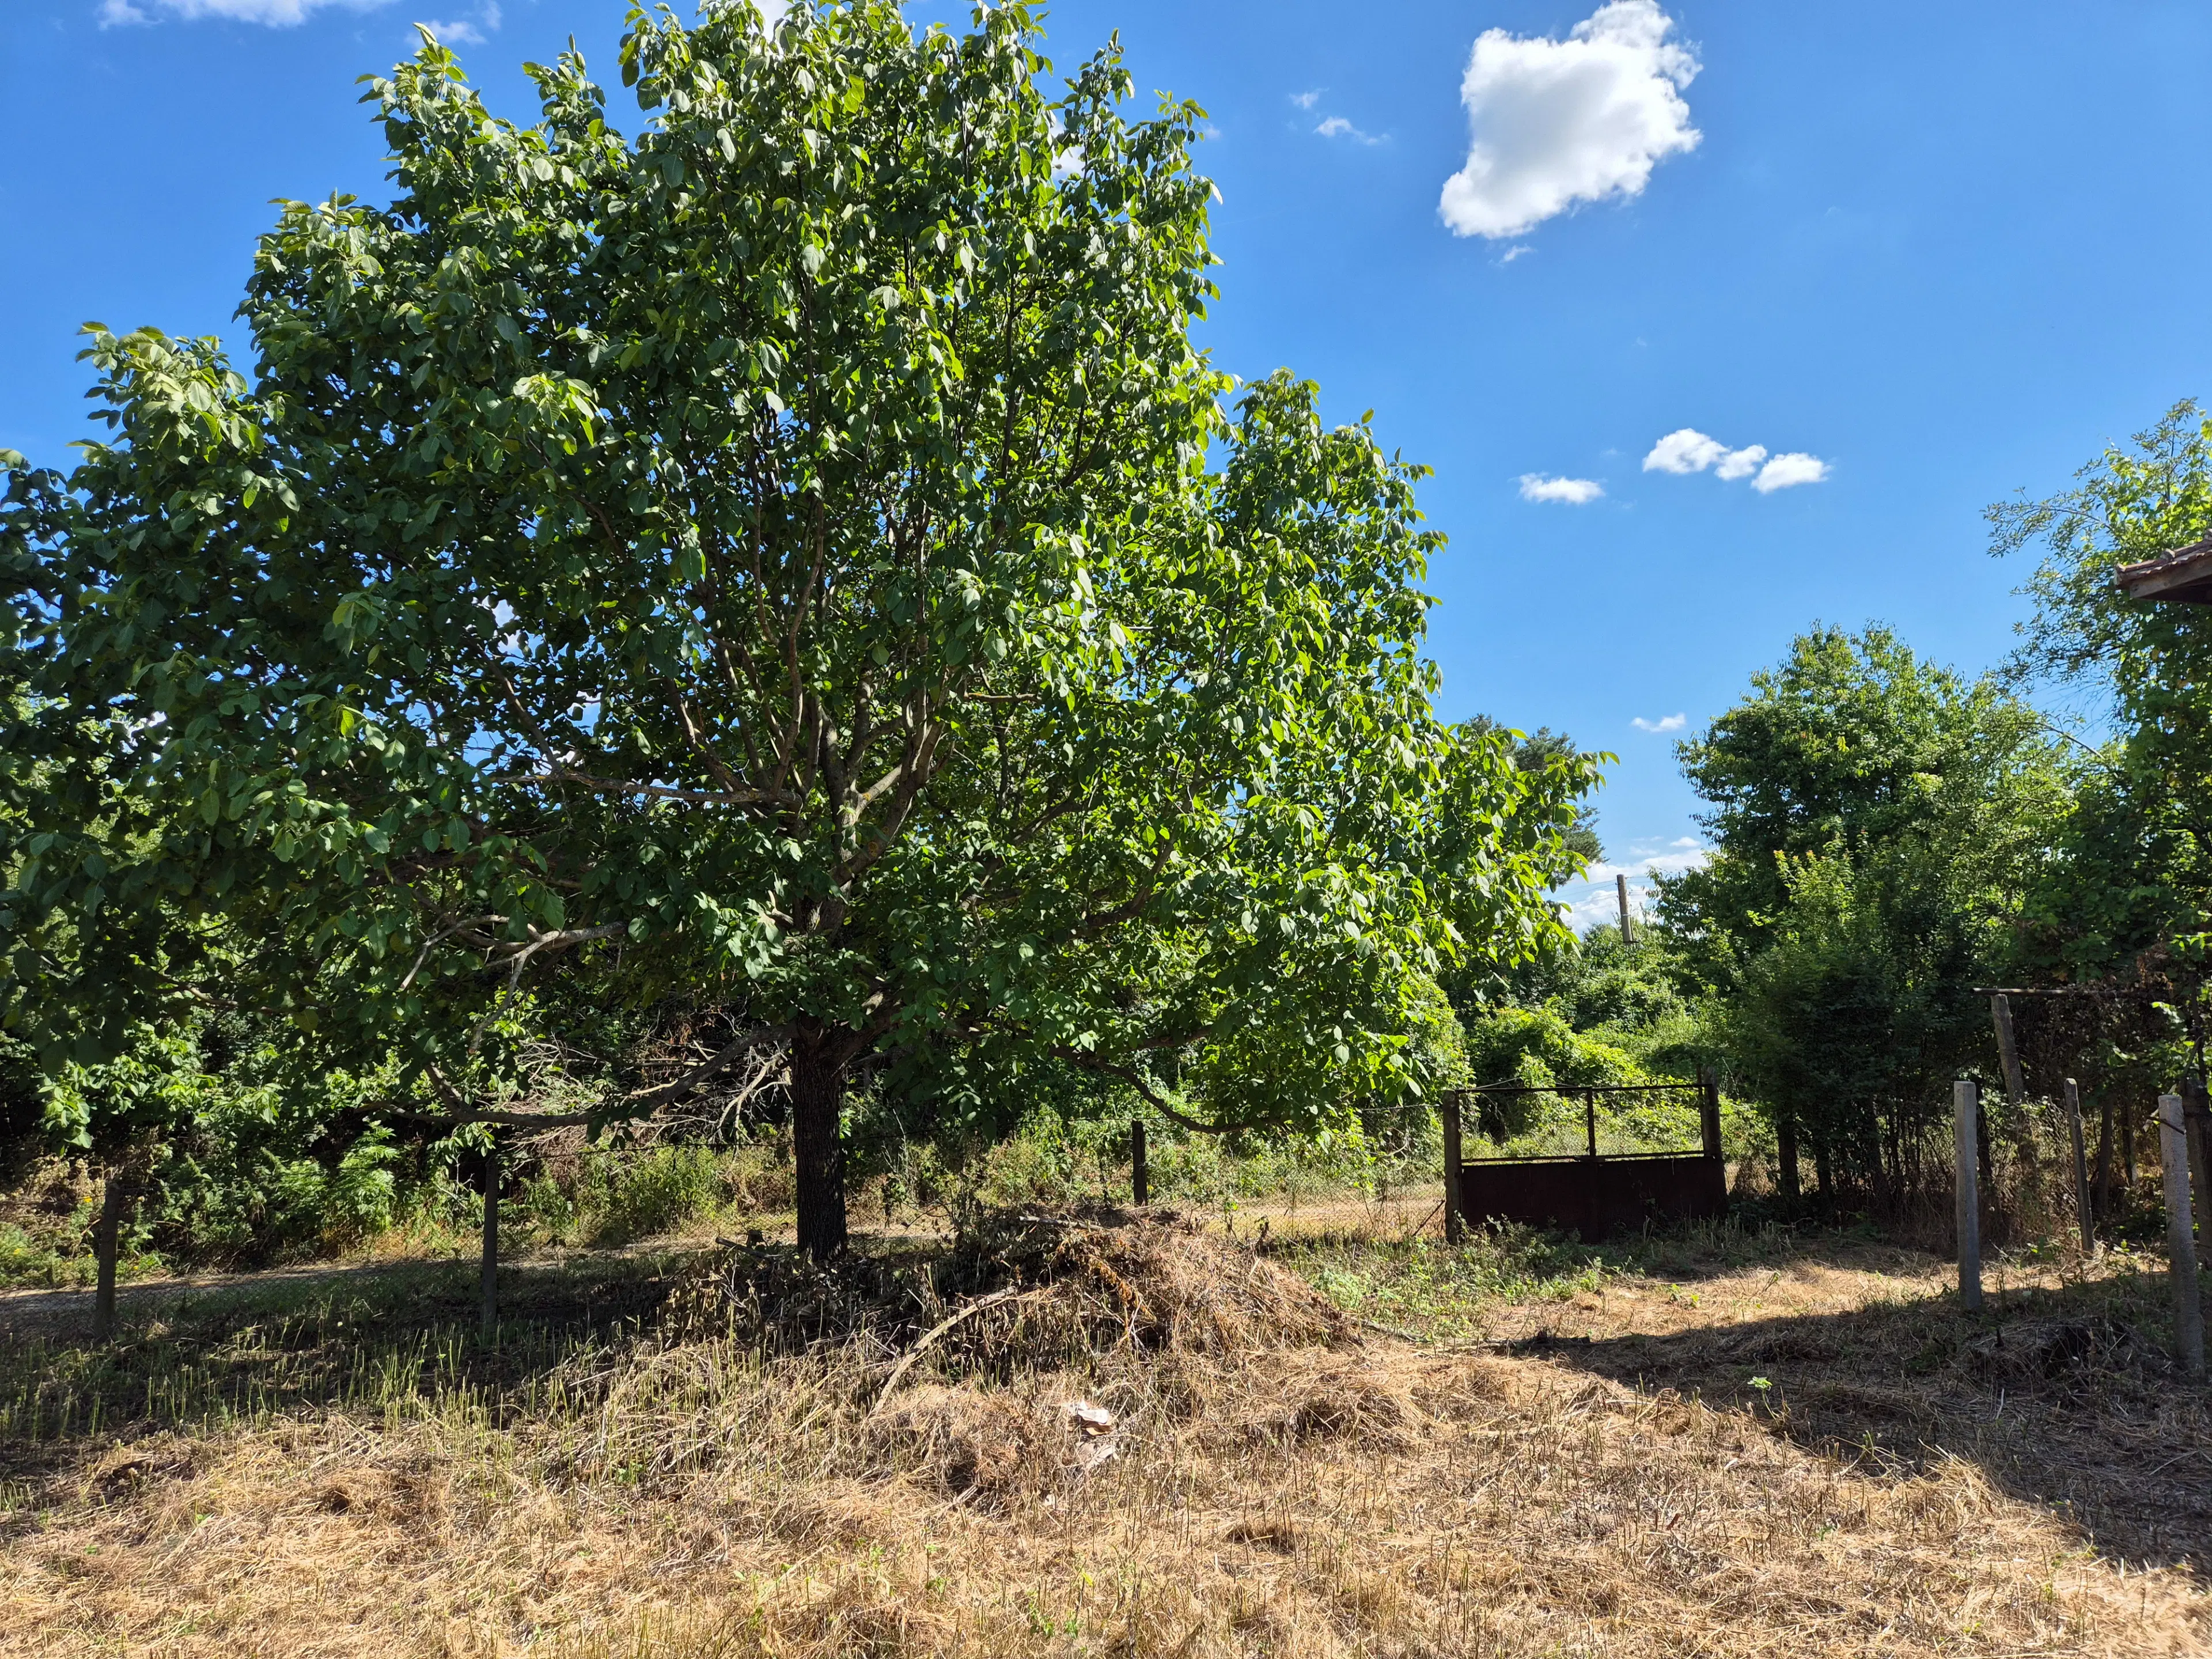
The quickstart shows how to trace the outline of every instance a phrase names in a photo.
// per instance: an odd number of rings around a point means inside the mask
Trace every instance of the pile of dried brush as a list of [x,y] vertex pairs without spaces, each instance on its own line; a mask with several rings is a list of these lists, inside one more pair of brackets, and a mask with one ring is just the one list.
[[1079,1480],[1120,1453],[1126,1437],[1197,1419],[1247,1391],[1239,1380],[1256,1362],[1278,1382],[1304,1381],[1234,1414],[1250,1434],[1281,1438],[1399,1419],[1400,1412],[1310,1374],[1328,1351],[1358,1346],[1351,1320],[1297,1277],[1173,1212],[1042,1214],[1007,1210],[982,1216],[942,1254],[852,1255],[823,1267],[778,1247],[729,1244],[696,1267],[672,1298],[664,1329],[679,1342],[751,1346],[765,1358],[808,1356],[823,1377],[840,1380],[878,1469],[901,1469],[988,1504]]
[[941,1256],[851,1255],[823,1267],[780,1247],[729,1244],[694,1267],[670,1301],[668,1329],[688,1338],[735,1336],[784,1353],[858,1340],[892,1359],[927,1340],[944,1365],[1000,1375],[1057,1368],[1111,1351],[1226,1357],[1295,1347],[1339,1346],[1353,1339],[1351,1320],[1300,1279],[1189,1219],[1170,1212],[1060,1217],[1010,1211],[987,1214]]

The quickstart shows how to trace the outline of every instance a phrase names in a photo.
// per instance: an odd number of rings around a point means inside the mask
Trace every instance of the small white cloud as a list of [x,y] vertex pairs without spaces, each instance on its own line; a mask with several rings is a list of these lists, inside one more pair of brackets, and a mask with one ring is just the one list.
[[1725,445],[1694,429],[1686,428],[1674,431],[1660,439],[1643,461],[1643,470],[1682,474],[1703,471],[1728,453]]
[[444,46],[484,45],[489,33],[496,31],[501,21],[501,10],[497,0],[485,0],[474,20],[464,19],[444,22],[426,21],[421,26],[429,30]]
[[1719,479],[1732,481],[1752,477],[1752,488],[1762,495],[1801,484],[1820,482],[1829,475],[1828,463],[1802,451],[1771,456],[1764,446],[1753,445],[1732,450],[1717,440],[1693,428],[1684,428],[1666,434],[1656,443],[1642,462],[1643,470],[1685,475],[1712,470]]
[[1303,110],[1310,110],[1316,106],[1323,89],[1316,88],[1310,90],[1290,94],[1290,101],[1297,107]]
[[1495,263],[1502,266],[1511,263],[1534,251],[1529,244],[1514,244],[1504,251]]
[[315,11],[333,9],[368,11],[386,3],[387,0],[145,0],[150,10],[125,0],[105,0],[98,17],[102,27],[157,21],[157,15],[188,21],[212,18],[281,27],[299,25]]
[[1654,0],[1611,0],[1572,29],[1568,39],[1518,38],[1495,27],[1477,38],[1462,78],[1462,98],[1471,124],[1468,161],[1443,184],[1438,211],[1454,234],[1497,239],[1515,237],[1577,204],[1640,194],[1658,161],[1694,148],[1701,140],[1681,94],[1701,67],[1692,50],[1668,39],[1674,26]]
[[1315,131],[1320,136],[1331,138],[1345,137],[1364,145],[1375,145],[1382,142],[1380,138],[1366,133],[1341,116],[1332,116],[1324,119],[1316,126]]
[[1580,505],[1599,499],[1605,492],[1597,481],[1565,477],[1550,477],[1532,473],[1521,476],[1517,481],[1522,499],[1534,502],[1552,502]]
[[1635,730],[1653,734],[1666,734],[1683,730],[1687,723],[1686,713],[1677,713],[1654,721],[1642,717],[1632,718],[1632,724]]
[[1764,446],[1753,445],[1725,453],[1715,466],[1716,477],[1725,481],[1734,481],[1751,475],[1768,456]]
[[1831,471],[1827,463],[1808,453],[1795,452],[1777,455],[1765,463],[1753,483],[1753,489],[1763,494],[1804,484],[1823,482]]

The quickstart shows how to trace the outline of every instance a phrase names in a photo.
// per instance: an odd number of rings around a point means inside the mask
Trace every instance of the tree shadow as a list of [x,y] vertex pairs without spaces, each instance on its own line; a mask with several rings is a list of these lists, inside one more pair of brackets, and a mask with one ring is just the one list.
[[2172,1304],[2163,1271],[2125,1270],[2085,1282],[1991,1293],[1982,1314],[1964,1314],[1953,1297],[1901,1285],[1899,1297],[1846,1311],[1794,1315],[1646,1334],[1573,1339],[1543,1331],[1510,1345],[1650,1391],[1666,1390],[1751,1414],[1806,1448],[1889,1472],[1917,1472],[1949,1457],[1967,1460],[2008,1495],[2052,1509],[2079,1526],[2100,1553],[2120,1559],[2212,1570],[2212,1393],[2182,1376],[2171,1358]]
[[489,1343],[481,1338],[478,1269],[473,1261],[402,1261],[240,1276],[211,1284],[142,1284],[118,1291],[117,1338],[102,1345],[88,1341],[89,1292],[40,1292],[0,1302],[0,1488],[52,1479],[129,1443],[175,1431],[196,1433],[334,1408],[374,1416],[432,1411],[458,1399],[487,1408],[495,1420],[543,1390],[547,1376],[582,1352],[633,1341],[654,1322],[689,1252],[679,1249],[592,1253],[501,1266],[498,1335]]

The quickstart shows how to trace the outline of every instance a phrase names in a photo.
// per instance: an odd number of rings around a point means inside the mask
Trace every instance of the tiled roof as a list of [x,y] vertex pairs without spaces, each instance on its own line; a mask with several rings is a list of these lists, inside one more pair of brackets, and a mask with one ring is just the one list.
[[2212,535],[2194,543],[2171,550],[2148,560],[2120,567],[2115,573],[2115,582],[2132,598],[2197,604],[2212,604]]

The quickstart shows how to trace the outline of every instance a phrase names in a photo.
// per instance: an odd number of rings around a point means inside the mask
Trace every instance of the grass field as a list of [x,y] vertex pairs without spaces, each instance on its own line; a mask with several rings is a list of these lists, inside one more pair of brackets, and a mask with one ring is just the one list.
[[[2009,1264],[1981,1317],[1955,1312],[1943,1262],[1869,1235],[1711,1227],[1595,1250],[1512,1236],[1450,1250],[1420,1233],[1419,1195],[1397,1206],[1249,1206],[1222,1225],[1031,1228],[991,1250],[878,1236],[863,1270],[825,1280],[778,1252],[690,1242],[549,1259],[506,1272],[507,1323],[495,1348],[476,1341],[472,1274],[463,1264],[406,1261],[129,1292],[125,1341],[103,1352],[76,1345],[70,1293],[0,1297],[0,1651],[43,1655],[565,1655],[647,1659],[778,1654],[2183,1654],[2212,1650],[2212,1458],[2203,1392],[2167,1372],[2163,1280],[2133,1261]],[[1002,1294],[893,1376],[918,1335],[995,1287]]]

